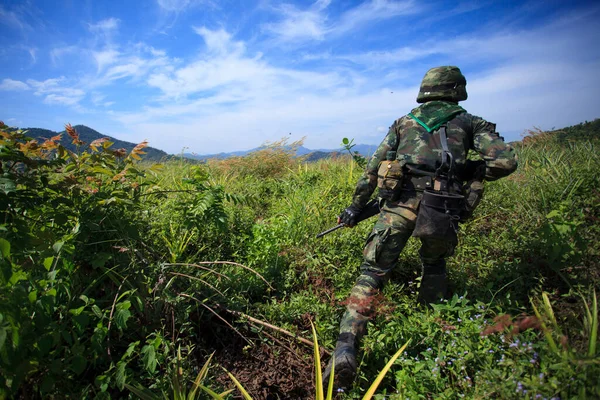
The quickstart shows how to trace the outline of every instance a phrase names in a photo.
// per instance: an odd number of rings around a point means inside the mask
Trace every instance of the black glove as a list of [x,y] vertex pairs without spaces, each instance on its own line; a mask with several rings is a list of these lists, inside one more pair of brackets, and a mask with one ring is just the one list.
[[486,168],[486,164],[484,160],[467,160],[465,164],[464,173],[464,179],[462,180],[468,181],[477,180],[481,181],[485,178]]
[[361,211],[362,210],[352,205],[348,207],[339,215],[338,219],[339,223],[342,223],[347,226],[352,227],[357,224],[357,218]]

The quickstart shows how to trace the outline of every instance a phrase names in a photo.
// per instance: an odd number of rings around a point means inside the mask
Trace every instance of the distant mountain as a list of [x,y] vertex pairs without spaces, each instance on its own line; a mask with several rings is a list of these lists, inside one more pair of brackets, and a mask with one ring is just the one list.
[[[296,152],[296,156],[306,156],[306,161],[315,161],[319,159],[326,158],[336,155],[341,155],[348,152],[344,148],[332,149],[324,149],[312,150],[300,145]],[[224,152],[213,154],[200,155],[191,153],[184,153],[183,156],[187,158],[203,161],[210,159],[225,159],[231,157],[240,157],[245,156],[253,152],[261,150],[266,146],[262,146],[245,151],[238,151],[226,153]],[[359,145],[355,145],[352,149],[353,152],[357,151],[365,157],[370,157],[378,147],[377,145],[368,145],[363,144]]]
[[370,158],[376,150],[378,146],[379,145],[377,145],[356,144],[352,149],[353,152],[358,151],[362,156]]
[[[113,149],[125,148],[129,153],[138,143],[123,141],[107,135],[104,135],[97,131],[84,125],[75,125],[73,128],[77,131],[82,141],[88,144],[97,139],[106,137],[113,142]],[[65,131],[57,132],[51,130],[39,128],[26,128],[28,136],[41,142],[62,133],[61,144],[70,150],[75,151],[77,146],[71,144],[72,140]],[[296,155],[305,157],[306,161],[310,162],[325,158],[347,154],[346,150],[342,148],[334,149],[322,149],[312,150],[300,145],[296,151]],[[205,161],[209,159],[224,159],[237,156],[244,156],[256,151],[262,150],[266,146],[262,146],[244,151],[225,152],[213,154],[200,155],[191,153],[184,153],[183,157],[193,160],[201,161]],[[173,156],[161,150],[148,146],[145,150],[147,154],[143,156],[145,160],[156,161],[180,156]],[[365,157],[370,157],[376,149],[377,145],[356,144],[352,149]]]
[[[262,150],[266,148],[266,146],[261,146],[259,147],[244,151],[237,151],[225,153],[225,152],[218,153],[212,154],[199,155],[194,153],[184,153],[183,155],[184,157],[203,161],[209,159],[223,159],[231,157],[242,157],[251,153]],[[315,151],[306,148],[302,146],[299,146],[296,152],[296,156],[301,156],[309,154]]]
[[345,154],[340,151],[313,151],[309,153],[308,153],[304,159],[307,162],[312,162],[317,161],[321,159],[326,159],[335,156],[344,155],[342,154]]
[[[587,121],[576,125],[555,130],[554,128],[548,133],[553,135],[558,141],[565,142],[579,139],[600,140],[600,118],[589,122]],[[117,139],[100,133],[84,125],[73,126],[79,134],[81,140],[88,144],[94,140],[107,137],[114,143],[113,149],[124,148],[129,152],[138,144]],[[332,149],[320,149],[312,150],[300,145],[296,152],[296,156],[304,156],[306,161],[310,162],[325,158],[349,154],[344,148]],[[28,128],[27,136],[42,141],[62,133],[61,144],[71,150],[75,150],[75,146],[71,144],[71,140],[65,131],[57,132],[40,128]],[[211,159],[224,159],[237,156],[244,156],[250,153],[264,149],[265,145],[245,151],[223,152],[215,154],[200,155],[191,153],[184,153],[183,157],[201,162]],[[171,155],[159,149],[147,147],[144,159],[154,161],[176,157],[180,157],[182,155]],[[357,144],[352,148],[352,152],[356,152],[365,157],[370,158],[378,146],[365,144]]]
[[[79,135],[80,140],[87,144],[88,144],[97,139],[107,137],[110,141],[114,143],[112,147],[114,149],[124,148],[129,152],[138,144],[120,140],[100,133],[84,125],[77,125],[73,127]],[[50,130],[38,128],[26,128],[27,132],[26,135],[41,142],[59,134],[62,134],[61,143],[64,147],[72,151],[76,151],[76,146],[72,144],[72,140],[66,132],[67,131],[55,132]],[[151,147],[147,147],[143,150],[147,153],[142,157],[146,160],[154,161],[158,161],[162,159],[172,157],[164,151]]]

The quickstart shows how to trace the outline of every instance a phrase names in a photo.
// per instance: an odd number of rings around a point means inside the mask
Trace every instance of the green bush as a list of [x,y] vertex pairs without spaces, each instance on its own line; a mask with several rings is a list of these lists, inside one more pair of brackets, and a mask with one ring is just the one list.
[[[153,393],[175,393],[173,385],[189,387],[217,341],[238,334],[274,344],[288,340],[274,332],[269,335],[222,310],[241,311],[301,337],[310,337],[310,321],[314,322],[322,345],[334,347],[344,302],[358,274],[364,241],[372,226],[371,220],[317,239],[314,235],[336,224],[337,215],[350,203],[355,184],[362,171],[359,158],[343,157],[308,163],[294,157],[293,147],[282,141],[248,156],[200,165],[177,158],[160,166],[142,161],[144,142],[127,155],[103,139],[86,145],[69,125],[66,131],[78,151],[68,151],[53,137],[42,143],[26,139],[26,133],[1,125],[0,133],[0,398],[31,397],[119,398],[130,394],[123,389],[145,387]],[[379,387],[386,398],[598,398],[597,308],[594,292],[600,281],[600,198],[598,194],[600,164],[594,122],[555,133],[536,132],[517,146],[520,168],[508,178],[486,184],[486,195],[471,221],[461,226],[459,247],[448,263],[453,298],[430,309],[415,305],[419,271],[418,241],[410,239],[381,298],[362,351],[357,385],[339,398],[360,398],[393,353],[410,339],[411,343]],[[205,384],[217,384],[218,368]],[[236,349],[251,356],[254,346]]]

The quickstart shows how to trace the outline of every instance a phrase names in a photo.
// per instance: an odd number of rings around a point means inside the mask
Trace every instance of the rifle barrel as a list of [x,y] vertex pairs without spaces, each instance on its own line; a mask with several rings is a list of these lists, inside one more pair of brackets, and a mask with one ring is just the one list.
[[345,224],[341,223],[340,224],[316,235],[316,238],[319,238],[336,230],[341,228],[345,226]]

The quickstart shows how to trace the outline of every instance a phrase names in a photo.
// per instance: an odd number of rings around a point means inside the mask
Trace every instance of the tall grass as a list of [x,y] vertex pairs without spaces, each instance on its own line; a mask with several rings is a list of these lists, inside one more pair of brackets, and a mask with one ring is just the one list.
[[[224,320],[239,333],[275,344],[274,339],[260,332],[244,330],[246,325],[218,312],[223,309],[241,311],[301,337],[311,336],[309,321],[314,321],[321,345],[333,349],[346,298],[358,274],[365,237],[372,228],[373,220],[316,239],[314,235],[336,224],[337,215],[350,203],[356,182],[362,171],[349,156],[309,163],[295,157],[285,141],[246,157],[197,165],[181,159],[165,162],[161,169],[132,163],[127,180],[121,183],[119,159],[115,159],[112,175],[102,176],[98,155],[88,155],[89,165],[67,161],[81,169],[78,186],[69,186],[71,178],[61,167],[45,172],[48,183],[23,179],[21,188],[27,188],[27,213],[13,212],[19,223],[0,233],[3,290],[0,294],[0,363],[8,353],[17,363],[14,327],[44,327],[41,335],[30,329],[31,359],[50,360],[18,378],[31,393],[0,376],[0,393],[53,396],[60,394],[53,382],[70,381],[70,396],[107,398],[120,395],[126,383],[134,390],[142,385],[167,394],[172,386],[189,388],[187,395],[199,396],[195,365],[214,351],[206,327],[214,329],[213,335],[224,336]],[[410,339],[413,344],[398,355],[393,371],[378,383],[381,396],[403,398],[552,398],[598,398],[597,292],[600,275],[599,155],[596,142],[580,139],[574,142],[560,141],[554,134],[542,133],[518,146],[520,169],[508,178],[486,184],[486,195],[471,221],[461,225],[459,248],[448,263],[452,298],[430,309],[416,305],[420,261],[418,241],[410,239],[386,288],[377,299],[374,317],[363,343],[355,385],[340,398],[362,398],[392,355]],[[74,216],[65,199],[53,199],[59,189],[68,191],[81,213]],[[29,225],[30,215],[53,216],[48,226],[41,217]],[[119,237],[105,227],[107,219],[118,229]],[[101,199],[93,189],[113,188]],[[19,141],[14,154],[32,148]],[[19,324],[5,316],[14,314],[23,316]],[[28,274],[35,265],[37,284]],[[64,334],[52,335],[52,327],[59,327]],[[6,205],[15,199],[4,193]],[[61,204],[60,214],[50,205]],[[256,351],[251,346],[240,353]],[[43,373],[53,378],[49,385]]]

